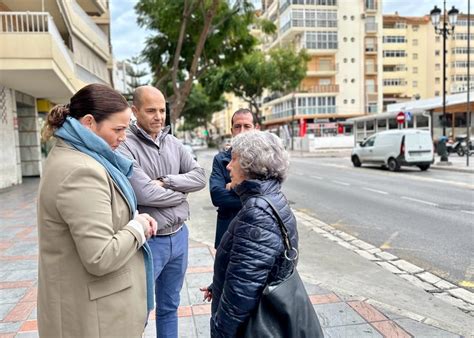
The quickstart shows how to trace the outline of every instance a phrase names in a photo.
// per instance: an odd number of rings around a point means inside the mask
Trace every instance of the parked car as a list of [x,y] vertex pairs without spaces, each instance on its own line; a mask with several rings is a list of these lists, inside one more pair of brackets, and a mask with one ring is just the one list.
[[190,144],[185,144],[187,143],[183,144],[184,148],[190,153],[195,161],[197,161],[197,156],[195,152],[194,151],[194,150]]
[[355,167],[359,167],[363,164],[379,164],[387,167],[391,171],[399,171],[401,166],[417,166],[423,171],[427,170],[434,161],[434,156],[433,141],[430,133],[424,130],[410,129],[403,129],[399,130],[390,130],[377,133],[371,136],[353,148],[351,158],[352,162]]

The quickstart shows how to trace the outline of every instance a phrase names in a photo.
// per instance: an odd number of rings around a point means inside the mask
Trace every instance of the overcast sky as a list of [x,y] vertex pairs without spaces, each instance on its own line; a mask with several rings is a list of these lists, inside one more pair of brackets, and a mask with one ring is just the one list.
[[[110,0],[111,12],[112,43],[114,58],[118,60],[126,59],[139,54],[143,48],[146,36],[149,34],[145,29],[139,28],[136,22],[136,15],[133,6],[139,0]],[[399,15],[414,16],[428,15],[431,9],[436,5],[441,8],[443,5],[443,0],[383,0],[383,14],[392,14],[397,10]],[[454,5],[462,12],[467,13],[467,6],[468,0],[446,0],[446,6],[448,10]],[[474,13],[474,0],[471,3],[471,13]]]

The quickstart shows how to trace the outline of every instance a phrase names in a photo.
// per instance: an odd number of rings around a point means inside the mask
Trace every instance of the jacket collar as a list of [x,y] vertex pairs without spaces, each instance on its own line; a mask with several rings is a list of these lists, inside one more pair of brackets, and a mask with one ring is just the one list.
[[280,191],[281,187],[281,183],[274,179],[264,180],[253,179],[251,180],[246,180],[242,182],[242,183],[235,187],[234,191],[239,195],[242,202],[243,203],[249,198],[256,195],[264,195],[276,193]]
[[152,137],[141,128],[138,125],[137,121],[133,121],[130,125],[129,127],[130,131],[138,137],[151,142],[159,146],[160,146],[164,139],[170,132],[171,127],[166,125],[165,129],[164,127],[158,136],[156,140],[153,140]]

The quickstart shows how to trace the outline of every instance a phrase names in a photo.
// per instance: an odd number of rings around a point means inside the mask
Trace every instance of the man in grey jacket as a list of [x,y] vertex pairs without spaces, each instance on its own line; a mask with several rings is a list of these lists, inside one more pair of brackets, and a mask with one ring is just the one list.
[[151,86],[143,86],[137,88],[134,93],[132,110],[138,121],[131,124],[127,134],[127,138],[119,148],[120,152],[134,161],[133,175],[130,180],[136,195],[140,213],[148,213],[157,221],[158,225],[157,235],[148,240],[153,253],[155,279],[156,313],[156,325],[157,337],[178,337],[178,326],[177,311],[180,299],[180,294],[187,265],[188,253],[188,229],[184,223],[189,217],[189,206],[186,199],[188,193],[200,190],[205,187],[205,172],[192,157],[179,140],[169,133],[169,127],[165,128],[166,108],[165,98],[159,90]]

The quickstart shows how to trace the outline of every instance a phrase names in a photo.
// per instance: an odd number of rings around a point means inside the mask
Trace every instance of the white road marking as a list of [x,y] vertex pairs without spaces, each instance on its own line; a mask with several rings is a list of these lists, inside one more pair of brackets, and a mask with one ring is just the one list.
[[473,211],[461,210],[461,212],[469,214],[473,214],[474,216],[474,212]]
[[409,197],[404,196],[400,197],[403,199],[417,202],[432,206],[438,206],[438,204],[431,202],[417,199]]
[[381,194],[387,195],[389,193],[384,191],[368,188],[362,188],[365,190]]
[[319,176],[310,175],[311,178],[315,178],[316,179],[321,180],[324,178]]
[[332,180],[332,182],[338,184],[346,186],[348,186],[351,184],[349,183],[340,181]]

